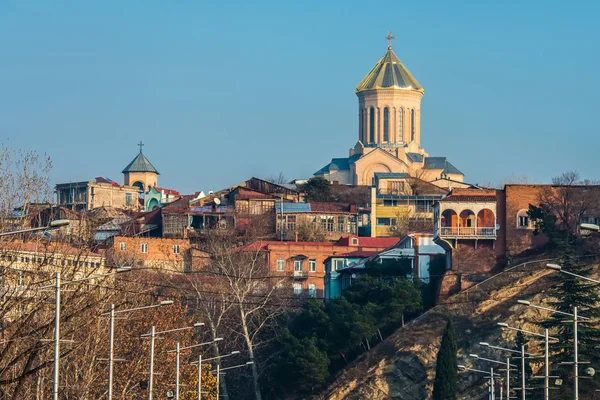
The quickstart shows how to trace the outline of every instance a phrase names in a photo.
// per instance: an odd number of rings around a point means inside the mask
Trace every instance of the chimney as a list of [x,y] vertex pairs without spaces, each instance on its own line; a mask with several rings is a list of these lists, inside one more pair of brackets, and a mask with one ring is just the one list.
[[295,242],[298,242],[298,233],[296,230],[295,235]]

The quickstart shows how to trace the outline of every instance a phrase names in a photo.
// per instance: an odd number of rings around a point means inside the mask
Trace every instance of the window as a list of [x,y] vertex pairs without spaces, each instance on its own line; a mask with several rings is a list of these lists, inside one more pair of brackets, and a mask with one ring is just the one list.
[[404,110],[401,108],[400,107],[398,118],[398,141],[403,141],[403,124]]
[[310,259],[309,262],[309,271],[312,272],[316,272],[316,266],[317,264],[315,259]]
[[285,260],[282,258],[278,258],[277,261],[277,271],[284,271],[285,267]]
[[384,110],[383,127],[383,141],[388,142],[389,140],[389,108],[385,106]]
[[386,194],[402,194],[404,191],[404,182],[402,181],[388,181],[387,184],[387,193],[383,193]]
[[333,232],[334,230],[335,221],[335,217],[331,216],[321,216],[320,219],[321,228],[326,231],[329,232]]
[[146,243],[142,243],[141,246],[141,253],[148,253],[148,244]]
[[126,193],[125,199],[126,201],[126,205],[131,205],[132,201],[132,194],[130,193]]
[[126,251],[127,247],[127,244],[124,242],[120,242],[120,251]]
[[295,231],[296,227],[296,216],[295,216],[289,215],[291,216],[287,216],[287,222],[286,226],[287,230],[291,231]]
[[371,107],[369,111],[369,142],[373,143],[374,141],[375,143],[375,111],[373,107]]
[[333,261],[334,267],[334,271],[336,271],[344,267],[345,264],[343,259],[334,259]]
[[352,238],[352,245],[358,245],[358,238]]
[[294,260],[294,271],[302,271],[303,261],[301,260]]
[[302,293],[302,284],[300,283],[293,283],[293,289],[294,295],[301,295]]
[[338,227],[337,232],[345,232],[345,216],[338,216],[337,221],[338,219]]
[[416,212],[423,213],[428,213],[432,212],[433,207],[432,205],[432,201],[428,200],[417,200],[416,203]]
[[24,284],[24,278],[23,271],[18,271],[17,280],[17,285],[19,286],[23,286]]
[[411,122],[411,142],[415,140],[415,113],[414,109],[411,109],[410,124]]
[[172,246],[173,248],[173,254],[180,254],[180,245],[178,244],[176,244]]
[[383,205],[386,207],[396,207],[398,205],[397,200],[384,200]]
[[377,226],[396,226],[397,224],[396,218],[377,218]]
[[532,228],[532,224],[526,210],[522,209],[524,210],[520,210],[517,214],[517,228],[520,229],[528,229]]
[[315,298],[317,294],[317,288],[316,284],[309,284],[308,287],[308,291],[309,297],[311,297]]

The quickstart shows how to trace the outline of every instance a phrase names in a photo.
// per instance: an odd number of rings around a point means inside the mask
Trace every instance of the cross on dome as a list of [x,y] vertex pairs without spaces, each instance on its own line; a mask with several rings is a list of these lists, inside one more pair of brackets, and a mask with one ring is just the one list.
[[388,41],[388,49],[392,50],[392,40],[396,39],[394,38],[396,37],[392,35],[392,31],[388,31],[388,36],[386,36],[386,38]]
[[142,153],[142,148],[144,145],[142,141],[140,141],[138,145],[140,148],[140,153]]

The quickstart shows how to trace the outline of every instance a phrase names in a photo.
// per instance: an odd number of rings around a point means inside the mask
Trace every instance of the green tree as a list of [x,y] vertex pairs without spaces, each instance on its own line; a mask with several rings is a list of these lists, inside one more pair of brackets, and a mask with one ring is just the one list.
[[306,200],[308,201],[321,202],[325,202],[333,200],[333,194],[330,182],[326,179],[322,177],[313,177],[308,180],[303,189],[306,194]]
[[457,354],[456,333],[451,320],[449,319],[444,331],[440,347],[437,356],[436,369],[436,373],[433,390],[433,400],[455,400],[457,395],[457,384],[458,380],[457,363]]
[[306,394],[310,394],[323,387],[329,376],[328,368],[330,361],[327,353],[321,350],[317,344],[317,337],[310,338],[306,337],[299,339],[293,336],[287,329],[282,335],[281,342],[283,345],[283,349],[279,355],[277,362],[277,367],[274,371],[277,384],[285,391]]

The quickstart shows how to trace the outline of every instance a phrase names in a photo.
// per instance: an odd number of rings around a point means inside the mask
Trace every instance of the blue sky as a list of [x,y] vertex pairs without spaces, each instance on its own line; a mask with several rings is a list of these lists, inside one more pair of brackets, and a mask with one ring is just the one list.
[[13,147],[48,153],[54,161],[53,182],[89,180],[102,175],[122,182],[121,170],[137,154],[140,139],[146,144],[143,151],[161,173],[160,185],[186,192],[221,188],[255,176],[264,177],[282,172],[287,179],[308,177],[334,157],[344,157],[357,140],[357,100],[353,88],[385,52],[387,30],[393,30],[395,52],[426,90],[422,105],[422,145],[431,156],[445,156],[465,173],[468,182],[487,184],[525,175],[529,182],[546,182],[563,171],[578,170],[584,178],[598,178],[598,95],[600,91],[599,2],[513,1],[328,1],[94,1],[0,1],[0,139]]

